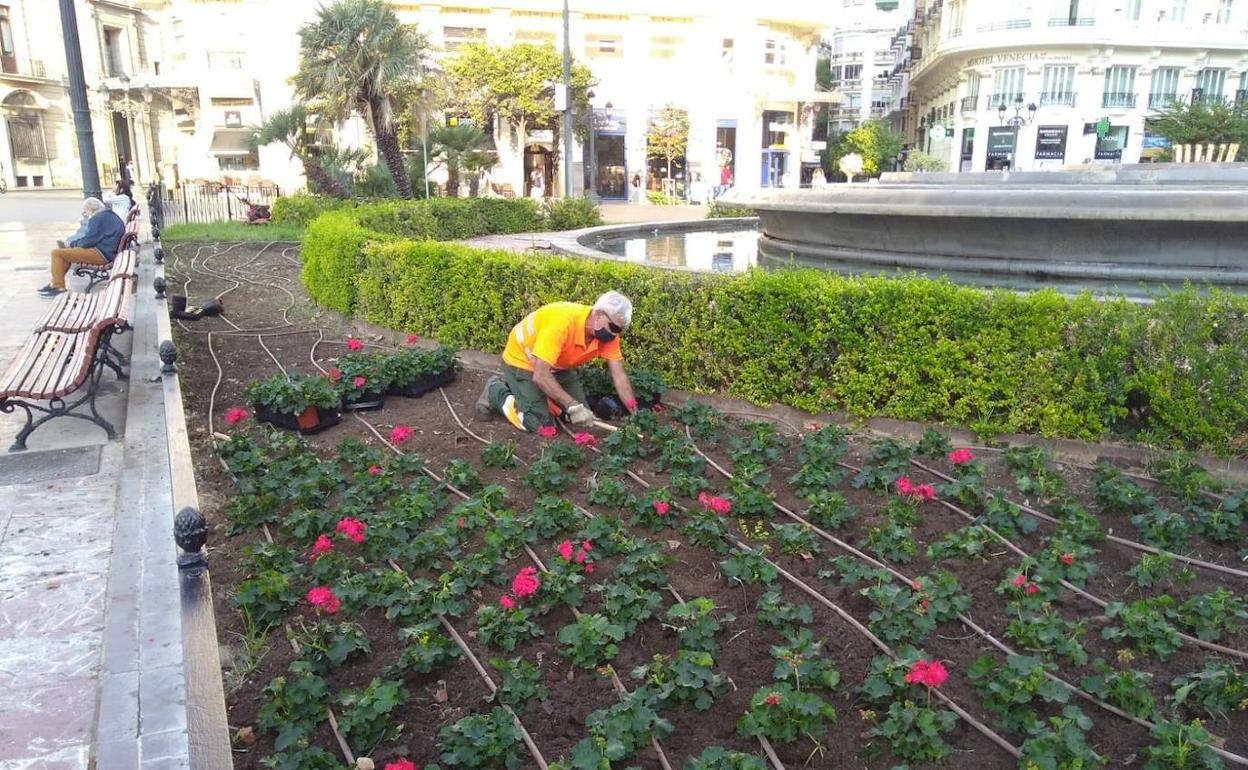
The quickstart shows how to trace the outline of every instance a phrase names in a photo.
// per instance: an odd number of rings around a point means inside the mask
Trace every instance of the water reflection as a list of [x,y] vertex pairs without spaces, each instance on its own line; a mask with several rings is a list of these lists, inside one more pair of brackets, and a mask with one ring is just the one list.
[[625,257],[627,261],[715,272],[741,272],[757,264],[759,231],[749,230],[710,232],[706,231],[662,234],[603,242],[600,248],[609,253]]

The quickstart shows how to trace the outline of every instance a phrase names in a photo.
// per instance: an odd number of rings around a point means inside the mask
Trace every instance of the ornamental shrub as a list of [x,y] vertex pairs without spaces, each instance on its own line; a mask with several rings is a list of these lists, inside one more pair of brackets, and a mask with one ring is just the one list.
[[633,299],[636,321],[625,337],[629,366],[653,370],[673,386],[700,392],[720,391],[758,403],[784,403],[805,409],[967,425],[984,432],[1011,431],[1097,440],[1110,435],[1226,453],[1242,452],[1248,441],[1248,298],[1216,292],[1204,297],[1192,289],[1161,296],[1147,305],[1046,291],[1023,294],[955,286],[949,282],[915,278],[852,277],[811,270],[754,271],[736,276],[655,269],[627,263],[482,250],[458,244],[408,241],[370,242],[352,259],[344,240],[367,241],[340,220],[342,211],[321,216],[307,232],[304,281],[313,298],[340,311],[345,304],[368,321],[432,336],[452,346],[499,353],[511,326],[533,308],[555,300],[591,301],[598,293],[615,288]]
[[350,207],[356,204],[352,201],[304,194],[278,197],[271,206],[273,224],[292,225],[305,227],[319,215],[326,212]]

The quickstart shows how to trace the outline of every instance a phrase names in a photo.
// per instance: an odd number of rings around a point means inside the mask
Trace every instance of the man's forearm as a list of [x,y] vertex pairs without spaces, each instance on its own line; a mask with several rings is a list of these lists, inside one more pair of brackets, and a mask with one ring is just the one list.
[[564,390],[552,373],[548,372],[535,372],[532,380],[545,395],[565,409],[577,402],[572,396]]
[[609,367],[614,387],[621,400],[626,406],[630,406],[630,412],[636,400],[630,381],[622,365]]

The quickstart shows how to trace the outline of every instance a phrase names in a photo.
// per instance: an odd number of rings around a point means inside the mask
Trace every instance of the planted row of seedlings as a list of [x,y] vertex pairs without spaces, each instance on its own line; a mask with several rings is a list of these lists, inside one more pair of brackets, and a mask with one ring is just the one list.
[[[967,458],[932,434],[914,448],[887,441],[871,445],[829,427],[784,437],[770,425],[732,422],[693,402],[666,418],[644,413],[601,441],[595,460],[566,440],[498,442],[477,450],[461,442],[452,415],[426,399],[362,417],[384,433],[410,424],[417,435],[389,435],[400,450],[417,444],[439,484],[411,456],[385,457],[378,445],[347,444],[332,458],[259,442],[255,477],[266,479],[266,496],[231,504],[234,525],[252,532],[256,516],[266,516],[291,562],[283,602],[270,607],[297,634],[310,623],[341,624],[348,615],[368,639],[369,653],[355,649],[318,677],[353,752],[379,761],[475,767],[538,763],[514,736],[476,700],[489,690],[477,672],[453,653],[426,671],[387,669],[413,645],[402,632],[446,617],[459,626],[502,692],[509,692],[507,670],[531,665],[540,688],[513,706],[553,766],[757,767],[768,760],[753,735],[768,737],[782,766],[922,764],[1010,766],[1021,761],[1022,767],[1092,767],[1110,761],[1165,767],[1216,766],[1244,749],[1245,681],[1234,656],[1190,645],[1182,635],[1242,650],[1241,578],[1197,563],[1235,569],[1239,496],[1219,490],[1192,465],[1178,462],[1156,474],[1160,483],[1140,482],[1107,469],[1082,474],[1024,450]],[[258,749],[274,767],[342,766],[325,709],[308,709],[303,731],[276,746],[283,730],[257,719]],[[464,721],[481,735],[509,734],[509,755],[461,758],[438,733]],[[355,718],[375,678],[405,694],[387,713]],[[301,660],[270,654],[253,674],[269,682],[314,680],[289,668]],[[528,544],[544,564],[532,594],[512,584],[533,559],[499,543],[512,537]],[[279,366],[292,371],[306,360],[306,340],[272,340]],[[1174,510],[1187,526],[1183,538],[1156,541],[1159,511]],[[245,571],[250,581],[278,583],[279,565],[250,557]],[[403,598],[370,600],[386,569],[409,589]],[[579,620],[564,596],[550,599],[566,576],[580,578]],[[709,618],[721,626],[707,651],[684,632]],[[1160,554],[1146,554],[1096,535],[1097,531],[1159,544]],[[463,404],[474,396],[481,378],[470,372],[451,392]],[[522,622],[512,650],[502,648],[511,616],[519,611],[541,634]],[[829,605],[843,611],[898,655],[886,656]],[[374,740],[355,726],[362,721],[406,728]],[[325,587],[339,604],[331,614],[318,592],[319,616],[303,591]],[[431,512],[407,509],[406,495],[443,497]],[[631,688],[624,701],[601,668],[610,662]],[[364,425],[349,421],[315,440],[319,448]],[[343,518],[363,523],[363,543],[344,534],[333,535]],[[233,597],[246,615],[255,615],[254,582]],[[1105,611],[1062,586],[1062,580],[1110,602]],[[454,511],[445,496],[451,486],[473,496]],[[1168,654],[1148,641],[1150,633],[1179,642]],[[1008,656],[964,622],[1022,653]],[[298,477],[313,466],[330,476],[323,482]],[[316,524],[294,532],[286,522],[315,516]],[[1098,700],[1094,704],[1045,674],[1057,676]],[[420,637],[448,644],[441,624]],[[342,648],[345,643],[316,645],[310,633],[300,649]],[[962,720],[943,704],[942,693],[966,710]],[[322,534],[332,548],[309,561]],[[707,464],[699,450],[735,478],[730,481]],[[953,479],[933,485],[925,466]],[[1056,525],[1036,520],[1027,509],[1053,515]],[[969,725],[989,724],[1000,744]],[[549,518],[563,515],[568,524],[551,532]],[[365,491],[391,477],[388,492]],[[685,602],[662,597],[669,585]],[[249,721],[236,705],[232,724]]]

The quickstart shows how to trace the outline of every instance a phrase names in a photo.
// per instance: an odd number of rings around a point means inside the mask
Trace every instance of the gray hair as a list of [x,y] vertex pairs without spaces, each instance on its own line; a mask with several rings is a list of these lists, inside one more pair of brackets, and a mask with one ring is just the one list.
[[602,311],[621,326],[626,328],[631,325],[633,308],[631,300],[619,292],[609,291],[598,297],[593,306],[594,310]]
[[88,197],[84,199],[83,206],[93,213],[98,213],[106,208],[104,204],[100,199],[93,197]]

